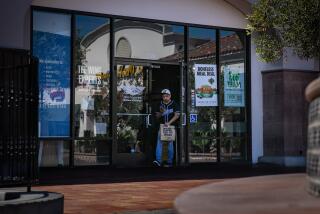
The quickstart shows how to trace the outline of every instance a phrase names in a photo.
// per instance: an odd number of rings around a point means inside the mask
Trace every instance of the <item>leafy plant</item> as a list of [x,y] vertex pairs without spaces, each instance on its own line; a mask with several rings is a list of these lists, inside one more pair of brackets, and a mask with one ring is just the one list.
[[253,38],[256,45],[256,51],[261,60],[265,62],[274,62],[278,60],[282,57],[286,47],[290,47],[300,58],[319,58],[320,54],[320,0],[258,0],[253,6],[253,12],[248,17],[249,24],[247,26],[247,30],[248,34],[254,34]]
[[119,126],[117,127],[118,137],[119,141],[128,142],[132,142],[136,141],[137,135],[137,130],[134,129],[130,126],[127,125],[123,127]]

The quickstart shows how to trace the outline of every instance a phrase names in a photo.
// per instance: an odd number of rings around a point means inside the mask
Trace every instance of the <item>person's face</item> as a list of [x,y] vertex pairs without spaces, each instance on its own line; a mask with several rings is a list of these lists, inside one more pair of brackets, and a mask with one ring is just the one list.
[[170,101],[171,99],[171,95],[167,94],[162,94],[162,100],[166,103]]

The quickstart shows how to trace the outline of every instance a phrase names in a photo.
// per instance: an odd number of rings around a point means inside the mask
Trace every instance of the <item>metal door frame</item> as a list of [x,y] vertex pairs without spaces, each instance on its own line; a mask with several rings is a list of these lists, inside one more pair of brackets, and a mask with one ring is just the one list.
[[[186,87],[186,80],[184,79],[186,70],[186,63],[179,63],[165,62],[154,60],[135,59],[123,58],[117,58],[115,57],[113,65],[114,74],[112,80],[113,89],[112,100],[111,104],[113,111],[111,119],[112,129],[112,140],[113,138],[112,147],[112,161],[113,165],[117,165],[117,163],[126,161],[122,159],[125,159],[133,161],[133,159],[138,158],[143,158],[139,156],[146,156],[146,154],[141,154],[121,153],[118,152],[118,148],[117,129],[116,131],[118,115],[117,108],[117,98],[116,100],[117,92],[117,65],[135,65],[148,66],[152,73],[152,68],[157,65],[175,65],[179,67],[180,81],[180,100],[178,100],[180,107],[179,129],[176,131],[179,131],[179,138],[175,145],[175,158],[177,166],[186,164],[187,154],[185,148],[187,145],[186,137],[187,129],[187,116],[186,112],[187,106],[186,98],[187,94]],[[146,123],[148,123],[150,114],[146,113],[141,115],[146,115]],[[182,156],[186,157],[184,163],[182,163]],[[148,82],[148,87],[152,86]],[[184,152],[184,154],[181,153]]]
[[[117,127],[117,125],[118,115],[123,113],[118,113],[117,106],[117,80],[118,82],[117,73],[117,65],[133,65],[146,66],[150,68],[152,67],[150,63],[145,61],[146,60],[140,60],[124,58],[119,58],[115,57],[114,60],[113,65],[112,86],[112,103],[111,101],[112,109],[112,115],[111,119],[112,131],[112,164],[116,166],[118,165],[123,166],[131,166],[131,165],[135,166],[136,161],[139,167],[139,162],[143,161],[146,157],[146,153],[119,153],[118,150]],[[139,114],[132,114],[128,113],[128,115],[139,115],[146,116],[145,121],[148,125],[149,124],[149,120],[150,114],[145,113]],[[124,162],[128,162],[128,164],[124,164]]]

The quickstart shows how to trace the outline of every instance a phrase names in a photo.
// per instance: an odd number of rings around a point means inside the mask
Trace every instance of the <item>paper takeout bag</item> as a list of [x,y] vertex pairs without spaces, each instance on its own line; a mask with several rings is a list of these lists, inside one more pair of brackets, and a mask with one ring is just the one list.
[[176,134],[175,129],[175,127],[173,126],[165,126],[164,124],[160,124],[160,140],[163,141],[175,141]]

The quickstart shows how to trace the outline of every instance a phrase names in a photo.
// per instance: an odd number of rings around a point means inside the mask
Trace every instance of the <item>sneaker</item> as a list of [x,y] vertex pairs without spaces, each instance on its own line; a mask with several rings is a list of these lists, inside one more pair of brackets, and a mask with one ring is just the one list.
[[160,167],[161,165],[161,163],[159,161],[155,160],[153,162],[154,165]]

